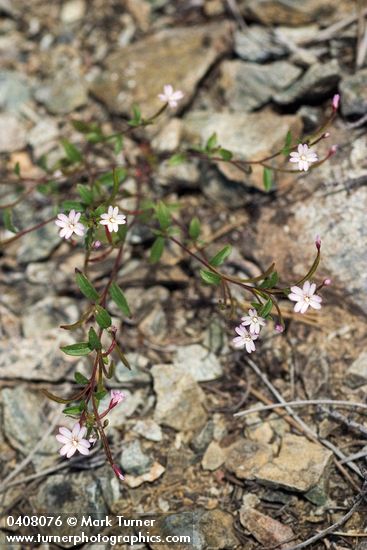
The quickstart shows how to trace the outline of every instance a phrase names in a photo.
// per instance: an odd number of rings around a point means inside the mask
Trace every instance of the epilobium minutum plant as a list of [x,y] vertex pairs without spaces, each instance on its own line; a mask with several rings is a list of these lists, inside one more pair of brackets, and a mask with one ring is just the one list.
[[[72,332],[77,329],[85,335],[72,344],[61,347],[61,352],[69,356],[90,358],[90,370],[88,376],[75,371],[75,380],[79,387],[72,396],[57,396],[45,390],[45,394],[51,399],[65,405],[64,414],[74,422],[69,428],[62,425],[56,438],[61,443],[60,454],[70,459],[76,452],[87,456],[98,440],[102,442],[108,461],[116,476],[122,480],[123,475],[113,458],[106,433],[109,413],[126,398],[119,390],[109,391],[109,380],[114,376],[115,360],[119,359],[126,367],[130,367],[124,351],[124,337],[112,323],[111,306],[117,307],[123,317],[128,318],[134,314],[134,304],[128,304],[119,275],[123,263],[127,237],[137,222],[152,231],[155,237],[150,250],[149,263],[158,264],[168,242],[178,247],[201,266],[197,273],[203,284],[216,287],[220,293],[221,307],[234,327],[236,318],[240,319],[234,329],[233,347],[246,353],[252,353],[261,347],[261,333],[264,327],[282,334],[285,326],[282,310],[283,301],[294,301],[294,312],[303,315],[311,308],[316,311],[321,308],[322,298],[319,293],[323,286],[330,284],[329,278],[317,285],[317,270],[320,260],[321,240],[316,238],[316,256],[308,272],[299,280],[282,285],[274,263],[257,277],[243,278],[233,276],[226,270],[225,263],[232,251],[229,243],[210,258],[206,253],[199,219],[194,215],[186,226],[179,218],[177,205],[156,199],[149,185],[149,174],[162,159],[150,149],[147,158],[121,163],[114,160],[105,168],[93,164],[97,151],[106,151],[106,158],[120,158],[124,145],[124,136],[152,124],[168,108],[175,110],[184,94],[168,83],[159,97],[163,106],[152,116],[144,119],[139,108],[134,108],[133,116],[122,132],[107,135],[97,124],[73,121],[74,128],[85,138],[86,144],[77,147],[64,139],[62,143],[66,156],[50,169],[45,168],[45,177],[30,183],[21,173],[18,164],[15,171],[19,186],[24,188],[17,199],[4,207],[4,226],[15,235],[1,243],[6,246],[30,232],[51,223],[70,247],[80,246],[84,248],[84,263],[75,267],[75,284],[85,299],[84,312],[72,324],[60,326],[62,330]],[[265,192],[272,188],[272,175],[274,171],[295,173],[314,170],[336,152],[333,146],[324,158],[319,158],[316,144],[330,136],[325,130],[336,115],[340,96],[334,96],[331,112],[320,130],[302,142],[294,142],[290,133],[286,135],[283,148],[269,157],[254,161],[237,160],[231,151],[220,146],[215,133],[201,147],[182,149],[175,152],[170,161],[173,167],[184,160],[199,159],[209,163],[226,162],[246,172],[253,163],[263,167]],[[17,204],[34,189],[40,189],[40,184],[46,197],[50,197],[56,184],[58,188],[53,204],[57,203],[54,216],[19,232],[12,223],[12,207]],[[115,258],[107,282],[103,287],[90,273],[90,266],[103,261],[108,257]],[[268,163],[283,155],[296,166],[294,170],[277,168]],[[244,309],[231,291],[234,286],[240,288],[250,305]],[[134,195],[124,188],[124,182],[129,175],[136,179],[138,192]]]

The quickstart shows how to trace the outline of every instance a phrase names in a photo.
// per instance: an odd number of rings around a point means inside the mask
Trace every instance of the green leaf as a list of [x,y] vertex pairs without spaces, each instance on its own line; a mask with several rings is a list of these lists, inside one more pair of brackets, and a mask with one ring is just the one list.
[[18,229],[14,226],[13,221],[12,211],[10,208],[6,208],[3,213],[3,219],[4,227],[9,231],[13,233],[17,233]]
[[271,288],[272,288],[276,286],[278,282],[279,278],[278,273],[275,271],[271,273],[270,276],[265,279],[264,280],[259,286],[261,287],[259,288],[266,288],[264,289]]
[[75,145],[74,145],[66,139],[61,139],[61,143],[63,147],[67,158],[72,164],[77,163],[82,161],[82,155]]
[[14,167],[14,171],[15,175],[17,175],[19,178],[21,173],[20,167],[20,163],[18,162],[17,161]]
[[221,148],[219,151],[219,155],[221,156],[223,160],[228,161],[229,161],[232,159],[233,155],[234,154],[230,151],[226,149]]
[[206,143],[206,144],[205,148],[207,152],[211,152],[217,145],[217,134],[215,131],[209,138]]
[[110,186],[108,187],[113,187],[116,178],[118,180],[119,184],[123,182],[125,179],[127,174],[126,170],[122,167],[117,167],[112,171],[110,171],[100,176],[99,175],[98,181],[103,185]]
[[206,283],[212,285],[216,285],[220,284],[221,280],[221,277],[217,274],[210,271],[201,269],[200,272],[201,279]]
[[125,355],[118,344],[116,344],[114,351],[116,351],[122,363],[130,370],[132,370],[131,367],[131,366]]
[[191,239],[196,240],[197,240],[200,234],[201,230],[201,225],[199,219],[196,217],[195,217],[190,221],[189,230],[189,235]]
[[127,123],[132,126],[137,126],[142,122],[141,111],[138,105],[133,105],[132,109],[133,111],[133,118]]
[[110,315],[107,310],[106,310],[102,307],[98,305],[96,305],[95,310],[95,318],[99,326],[104,329],[110,327],[112,323],[112,320]]
[[173,155],[172,155],[169,160],[168,163],[170,166],[176,166],[181,164],[186,161],[187,158],[185,154],[183,153],[177,153]]
[[273,303],[271,299],[269,298],[265,304],[264,304],[259,313],[261,314],[259,315],[265,318],[268,316],[272,309],[273,305]]
[[150,256],[149,261],[152,263],[157,263],[160,259],[163,253],[165,243],[165,239],[163,237],[159,236],[158,236],[153,243],[150,253]]
[[115,155],[117,155],[122,151],[123,147],[123,136],[121,135],[119,135],[115,137],[114,142],[114,151]]
[[79,406],[72,406],[70,407],[66,407],[62,412],[67,415],[78,415],[81,411]]
[[89,354],[92,350],[90,347],[88,342],[80,342],[78,343],[73,344],[66,346],[60,347],[61,351],[62,351],[66,354],[72,356],[85,356]]
[[89,381],[85,376],[78,372],[75,372],[74,375],[75,380],[77,384],[84,385],[88,384],[89,382]]
[[79,120],[72,120],[71,123],[75,130],[83,134],[94,133],[98,133],[102,134],[101,128],[95,123],[87,123],[83,121]]
[[99,401],[100,401],[107,395],[107,391],[106,390],[102,390],[94,393],[94,397]]
[[209,262],[212,266],[216,267],[221,265],[231,253],[232,249],[231,245],[226,245],[223,249],[216,254]]
[[90,327],[88,334],[88,343],[92,350],[98,350],[102,349],[102,345],[98,336],[93,327]]
[[90,188],[89,186],[81,184],[77,184],[77,190],[82,200],[85,204],[90,205],[93,201],[93,193]]
[[171,222],[171,215],[169,210],[167,206],[161,201],[159,201],[157,206],[156,209],[157,217],[162,230],[164,230],[168,228]]
[[92,284],[84,274],[78,270],[76,270],[76,281],[79,288],[84,295],[85,296],[92,301],[97,301],[99,298],[99,294],[93,286]]
[[64,211],[69,212],[73,209],[77,211],[84,211],[85,209],[85,207],[83,203],[73,200],[64,200],[61,206]]
[[129,306],[125,297],[122,291],[118,285],[114,282],[113,282],[109,288],[109,292],[110,296],[114,302],[119,308],[126,316],[131,317],[131,312]]
[[290,148],[292,141],[292,136],[291,131],[288,131],[286,135],[284,146],[282,150],[282,154],[286,156],[288,156],[290,152],[291,149]]
[[263,183],[265,191],[270,191],[272,187],[273,184],[272,179],[272,170],[266,167],[264,167],[263,174]]

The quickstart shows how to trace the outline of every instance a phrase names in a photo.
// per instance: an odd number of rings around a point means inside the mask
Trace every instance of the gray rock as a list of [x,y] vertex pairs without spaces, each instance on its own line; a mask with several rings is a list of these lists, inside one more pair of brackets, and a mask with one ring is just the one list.
[[347,371],[346,380],[348,385],[353,388],[356,388],[367,384],[367,352],[362,352],[359,356],[352,364]]
[[268,26],[279,25],[284,25],[295,26],[307,24],[319,20],[321,16],[328,16],[335,15],[340,17],[340,13],[348,9],[348,1],[340,0],[337,6],[329,2],[329,0],[305,0],[301,2],[298,0],[267,0],[243,0],[245,14]]
[[23,149],[26,145],[26,133],[25,128],[21,121],[14,114],[6,113],[0,113],[0,153],[9,153]]
[[192,344],[194,345],[182,346],[178,346],[176,354],[173,360],[173,365],[182,371],[182,372],[190,374],[196,381],[200,382],[213,380],[223,375],[223,369],[216,355],[199,344]]
[[86,10],[86,5],[84,0],[68,0],[67,2],[63,3],[60,15],[62,22],[66,24],[71,24],[76,22],[83,18]]
[[184,98],[180,103],[180,108],[188,103],[193,96],[197,84],[206,73],[215,60],[229,48],[231,27],[227,22],[216,24],[170,29],[166,29],[123,48],[107,57],[106,64],[108,70],[96,78],[92,85],[92,91],[112,112],[131,114],[132,104],[139,104],[144,114],[151,114],[160,108],[162,104],[156,96],[162,91],[165,84],[169,83],[176,89],[181,89],[185,94]]
[[[280,550],[285,550],[294,545],[294,532],[290,527],[250,507],[244,505],[240,510],[240,522],[244,528],[252,534],[259,543],[265,547],[268,546],[275,546],[280,548]],[[292,541],[287,544],[291,539]]]
[[[216,113],[204,111],[195,111],[189,114],[184,121],[185,138],[190,142],[204,144],[216,131],[218,138],[218,143],[223,147],[230,150],[238,160],[251,160],[263,158],[280,149],[284,144],[285,136],[290,130],[295,139],[300,135],[302,124],[299,117],[286,115],[280,116],[267,110],[255,113],[229,112]],[[227,163],[221,162],[218,166],[219,170],[229,179],[236,182],[240,182],[257,187],[263,190],[263,167],[254,166],[252,172],[248,174]],[[241,198],[240,190],[233,199],[238,202]]]
[[[180,544],[180,550],[205,550],[210,548],[211,550],[234,549],[240,547],[239,542],[234,534],[233,523],[234,519],[232,515],[219,509],[211,510],[197,509],[192,511],[160,516],[153,529],[150,530],[152,534],[161,534],[161,536],[176,535],[188,535],[191,539],[191,544]],[[153,550],[170,550],[172,546],[161,544],[158,545],[154,543],[151,546]]]
[[141,354],[134,352],[126,353],[126,357],[131,367],[130,371],[121,361],[116,364],[115,376],[117,381],[122,383],[129,382],[136,384],[150,384],[151,380],[151,376],[149,372],[145,370],[148,366],[149,362],[148,358],[147,358]]
[[345,116],[357,115],[362,116],[366,114],[367,110],[367,68],[365,68],[352,75],[342,78],[340,85],[342,114]]
[[335,88],[340,78],[340,69],[337,60],[333,60],[323,64],[314,64],[306,71],[302,77],[293,84],[286,90],[274,95],[274,101],[282,105],[292,104],[297,101],[305,101],[319,99],[331,94]]
[[250,480],[256,479],[258,473],[262,466],[266,465],[272,458],[273,454],[271,445],[267,445],[245,439],[240,439],[230,446],[227,452],[227,457],[225,463],[226,468],[235,474],[238,478]]
[[152,419],[147,419],[145,420],[139,420],[133,427],[133,431],[148,440],[152,441],[157,442],[161,441],[163,436],[161,427]]
[[30,85],[26,76],[19,72],[7,70],[0,71],[0,109],[13,113],[18,113],[23,105],[30,99]]
[[220,467],[225,462],[226,456],[226,450],[221,447],[216,441],[212,441],[206,450],[202,460],[202,466],[204,470],[214,471]]
[[71,62],[71,66],[61,68],[55,72],[54,77],[41,85],[34,93],[35,99],[39,102],[45,105],[49,112],[56,115],[61,115],[70,113],[86,104],[88,99],[88,91],[86,83],[77,62]]
[[288,49],[284,44],[280,44],[274,37],[272,30],[258,25],[247,26],[244,30],[237,30],[234,35],[234,49],[237,55],[244,60],[259,63],[283,57],[288,53]]
[[214,435],[214,424],[211,418],[206,424],[200,431],[193,439],[191,443],[192,448],[198,453],[202,454],[206,449],[212,440]]
[[[17,252],[17,258],[20,263],[25,264],[32,262],[36,262],[48,258],[53,250],[60,244],[61,240],[58,234],[58,229],[54,223],[55,222],[51,222],[46,225],[36,230],[24,235],[20,241],[20,245]],[[44,219],[48,218],[51,212],[43,210]],[[34,226],[37,222],[35,219]]]
[[[38,391],[37,393],[32,391],[24,385],[19,385],[14,388],[4,388],[0,394],[0,399],[2,404],[3,416],[3,426],[4,434],[11,445],[23,455],[26,456],[33,450],[36,444],[48,428],[50,424],[44,414],[44,403],[45,399]],[[40,449],[33,454],[32,461],[39,469],[52,465],[55,461],[55,457],[60,446],[52,433],[45,440]],[[56,411],[56,405],[53,403],[49,405]],[[24,363],[23,368],[28,367]]]
[[72,299],[63,297],[48,296],[41,301],[37,302],[27,309],[22,319],[22,325],[24,336],[27,338],[40,337],[50,331],[54,331],[59,328],[59,324],[68,324],[77,321],[79,317],[79,312],[77,307]]
[[148,472],[153,463],[153,459],[143,453],[139,440],[134,440],[124,444],[122,452],[120,461],[123,472],[131,475],[138,476]]
[[305,493],[325,482],[329,467],[333,457],[333,453],[320,445],[309,441],[304,437],[297,436],[292,434],[286,434],[283,439],[279,455],[267,463],[262,465],[256,473],[256,479],[264,484],[279,488]]
[[151,370],[154,381],[154,389],[157,395],[157,403],[154,416],[156,421],[161,424],[171,427],[177,430],[187,431],[200,429],[205,424],[207,415],[205,410],[202,404],[205,399],[205,395],[191,375],[184,373],[172,365],[155,365]]
[[28,134],[27,139],[28,144],[34,149],[34,153],[37,158],[50,151],[54,147],[59,134],[57,123],[51,119],[43,118],[32,128]]
[[221,66],[221,79],[220,84],[224,92],[224,95],[228,104],[233,111],[242,110],[248,112],[252,111],[261,107],[267,103],[272,99],[273,95],[287,88],[297,80],[302,73],[301,69],[285,61],[279,61],[263,65],[235,60],[233,61],[224,61]]

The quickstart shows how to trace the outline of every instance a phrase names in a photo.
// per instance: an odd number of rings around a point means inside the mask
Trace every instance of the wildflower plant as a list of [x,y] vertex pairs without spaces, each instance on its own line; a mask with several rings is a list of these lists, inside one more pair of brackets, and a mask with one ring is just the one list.
[[[144,118],[139,108],[135,105],[132,117],[121,132],[107,135],[98,124],[74,120],[73,127],[84,138],[85,144],[78,147],[66,140],[62,141],[65,157],[50,169],[44,166],[45,176],[35,181],[22,176],[19,165],[15,166],[15,174],[20,191],[17,199],[3,207],[3,225],[14,235],[1,243],[4,248],[28,233],[52,222],[61,239],[65,239],[71,247],[80,246],[84,248],[84,265],[75,266],[75,284],[85,300],[83,313],[73,323],[61,325],[61,330],[84,332],[84,338],[77,338],[75,342],[61,347],[61,352],[75,358],[89,358],[91,370],[87,376],[75,371],[75,381],[79,388],[70,396],[59,396],[44,390],[49,398],[65,406],[63,412],[73,423],[70,429],[64,426],[60,427],[57,439],[61,445],[60,454],[70,459],[76,452],[87,455],[99,439],[102,443],[109,463],[117,478],[123,480],[123,475],[113,457],[106,432],[109,413],[124,401],[125,395],[119,390],[109,390],[111,380],[114,375],[116,359],[130,368],[124,349],[124,334],[112,324],[111,309],[116,307],[124,319],[134,315],[134,305],[128,304],[119,275],[120,268],[123,264],[127,238],[136,223],[143,224],[153,232],[154,236],[148,260],[152,264],[158,264],[168,243],[177,247],[198,264],[197,274],[203,284],[218,289],[222,310],[228,317],[230,330],[234,330],[233,347],[246,353],[252,353],[261,346],[261,332],[266,328],[282,334],[285,325],[282,309],[284,301],[293,301],[295,313],[305,314],[309,308],[321,309],[322,299],[318,292],[330,282],[329,278],[317,285],[316,274],[321,255],[321,241],[317,236],[315,258],[307,273],[299,280],[282,284],[274,263],[256,277],[243,278],[231,275],[224,265],[231,253],[231,247],[228,243],[209,258],[206,252],[199,219],[194,215],[186,225],[180,220],[176,205],[154,197],[147,182],[154,168],[163,159],[150,150],[145,158],[132,162],[117,163],[124,148],[124,137],[154,123],[165,110],[176,108],[184,94],[167,83],[159,97],[162,102],[160,109],[149,118]],[[173,167],[184,160],[200,159],[209,163],[227,162],[246,172],[254,164],[263,166],[265,192],[273,189],[272,176],[274,171],[296,173],[314,170],[335,152],[333,147],[325,157],[320,159],[316,149],[317,143],[330,135],[324,131],[336,115],[340,97],[334,96],[330,115],[315,136],[303,139],[302,143],[294,142],[290,133],[285,136],[284,146],[274,154],[261,160],[245,161],[236,159],[233,153],[220,145],[214,133],[203,146],[177,150],[171,157],[170,162]],[[18,231],[12,220],[12,209],[26,196],[36,189],[50,199],[57,188],[55,215],[29,228]],[[90,266],[109,258],[113,258],[113,265],[106,284],[102,285],[90,275]],[[94,157],[102,148],[108,159],[115,158],[107,167],[93,166]],[[293,170],[274,166],[273,161],[282,155],[297,167]],[[233,295],[233,287],[240,288],[250,305],[246,310]],[[137,193],[133,194],[123,187],[127,177],[134,177],[137,183]],[[236,318],[242,319],[236,327],[234,322]],[[63,196],[63,189],[67,189],[67,197]]]

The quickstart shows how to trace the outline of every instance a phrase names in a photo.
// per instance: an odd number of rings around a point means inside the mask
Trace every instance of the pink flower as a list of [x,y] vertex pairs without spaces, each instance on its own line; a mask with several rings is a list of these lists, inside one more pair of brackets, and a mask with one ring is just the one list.
[[76,212],[74,209],[70,211],[69,216],[67,216],[61,212],[57,216],[58,219],[54,223],[61,228],[59,235],[61,238],[69,239],[72,235],[74,233],[79,236],[83,236],[84,234],[85,228],[83,224],[79,222],[81,214],[80,212]]
[[317,162],[318,160],[317,154],[310,149],[307,144],[298,144],[298,151],[290,153],[290,162],[297,163],[299,170],[307,171],[309,169],[309,165],[314,162]]
[[85,439],[83,439],[87,431],[87,427],[81,427],[79,423],[77,423],[73,426],[72,431],[64,427],[60,427],[59,430],[60,433],[56,435],[56,439],[61,443],[63,443],[63,447],[59,451],[61,456],[66,456],[66,458],[70,458],[77,451],[84,455],[89,455],[89,448],[91,445],[89,441]]
[[171,85],[165,85],[164,88],[164,93],[158,95],[159,99],[164,102],[168,103],[169,107],[174,108],[176,107],[178,103],[184,96],[183,92],[179,90],[175,91]]
[[113,464],[112,467],[115,474],[120,480],[124,480],[125,479],[119,467],[115,464]]
[[256,350],[254,342],[258,337],[258,335],[249,333],[244,326],[241,325],[235,328],[236,333],[239,335],[233,339],[233,346],[236,348],[242,349],[245,347],[247,352],[250,353]]
[[110,409],[116,406],[126,398],[126,395],[122,392],[118,390],[111,390],[110,394],[111,398],[109,406],[109,410]]
[[339,94],[335,94],[333,97],[332,102],[332,108],[334,112],[338,110],[340,100],[340,96]]
[[99,223],[103,225],[107,225],[108,230],[110,233],[114,232],[118,232],[119,226],[121,224],[126,224],[126,216],[122,214],[119,214],[119,210],[118,207],[109,206],[108,212],[101,215],[102,220]]
[[326,278],[325,280],[324,278],[323,284],[324,286],[328,286],[332,284],[332,280],[330,278]]
[[246,326],[250,325],[249,326],[249,330],[250,334],[259,334],[262,326],[265,326],[266,322],[264,318],[260,317],[255,309],[250,309],[248,312],[248,316],[243,317],[241,318],[242,322],[241,325]]
[[280,324],[276,324],[274,328],[276,332],[281,333],[285,332],[284,331],[284,327]]
[[309,307],[316,309],[321,309],[322,298],[315,294],[316,288],[316,284],[314,283],[311,284],[308,280],[304,282],[302,290],[299,286],[291,286],[291,292],[288,296],[289,299],[296,302],[294,309],[295,312],[305,313]]

